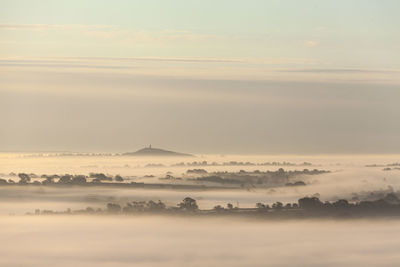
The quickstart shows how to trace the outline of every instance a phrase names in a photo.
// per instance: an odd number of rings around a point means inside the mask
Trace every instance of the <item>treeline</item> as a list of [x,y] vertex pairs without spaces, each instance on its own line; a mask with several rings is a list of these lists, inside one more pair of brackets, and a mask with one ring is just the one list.
[[[16,174],[11,173],[10,176],[17,176],[20,180],[16,182],[10,178],[8,181],[4,179],[0,179],[0,185],[15,184],[19,184],[26,185],[24,184],[42,185],[59,184],[63,184],[80,185],[88,183],[88,179],[91,179],[90,183],[100,183],[103,181],[110,181],[123,182],[124,178],[119,175],[112,176],[106,175],[102,173],[90,173],[89,176],[85,175],[74,175],[70,174],[58,175],[56,174],[52,175],[48,175],[44,174],[39,177],[37,175],[33,174],[22,173]],[[32,178],[43,178],[44,180],[40,182],[36,180],[31,182]]]
[[254,185],[265,185],[280,186],[284,185],[289,186],[303,186],[307,184],[303,181],[290,181],[293,177],[308,175],[317,175],[322,174],[329,173],[329,171],[315,169],[311,170],[307,169],[299,170],[292,170],[286,171],[282,168],[280,168],[276,171],[261,171],[257,170],[249,172],[250,171],[241,170],[238,172],[215,172],[209,173],[203,169],[198,169],[188,170],[186,174],[190,177],[190,176],[195,175],[201,177],[189,178],[189,180],[200,182],[209,182],[225,184]]
[[[213,172],[209,173],[203,169],[193,169],[189,170],[180,177],[174,177],[170,172],[163,178],[159,178],[159,180],[171,180],[175,183],[150,184],[141,182],[121,183],[128,180],[119,175],[112,176],[101,173],[91,173],[87,175],[64,174],[60,175],[56,174],[50,175],[44,174],[40,176],[33,173],[21,173],[17,174],[13,173],[8,174],[12,177],[18,177],[20,181],[14,181],[14,179],[0,179],[0,185],[20,184],[21,185],[103,185],[110,185],[120,186],[127,185],[138,186],[161,186],[172,185],[177,186],[182,180],[193,182],[190,184],[181,183],[181,185],[197,187],[207,182],[214,183],[216,187],[222,184],[232,188],[267,187],[292,186],[303,186],[307,184],[303,181],[292,178],[299,176],[324,174],[330,172],[316,169],[312,170],[305,169],[301,170],[291,170],[285,171],[282,167],[275,171],[258,171],[260,170],[249,171],[241,170],[237,172]],[[146,176],[150,178],[155,176]],[[213,188],[213,185],[208,186]]]
[[149,200],[151,201],[136,201],[128,202],[125,206],[115,203],[107,203],[105,210],[100,208],[95,209],[91,207],[87,207],[86,209],[82,210],[71,211],[71,209],[67,209],[66,211],[57,212],[50,210],[42,210],[36,209],[34,214],[38,215],[43,214],[108,214],[131,213],[152,212],[156,212],[156,213],[172,211],[189,212],[196,212],[200,210],[195,199],[187,197],[175,207],[167,207],[166,204],[159,200],[157,201]]
[[396,163],[384,164],[370,164],[364,166],[366,167],[400,167],[400,163],[398,162],[394,162]]
[[364,201],[352,203],[345,199],[329,202],[330,201],[322,202],[318,197],[306,197],[299,199],[297,203],[288,203],[276,202],[271,205],[257,202],[254,208],[244,208],[234,207],[230,202],[224,207],[220,205],[216,205],[213,209],[200,209],[195,199],[187,197],[175,206],[169,207],[161,201],[135,201],[127,203],[123,206],[117,203],[108,203],[104,209],[98,208],[96,209],[89,207],[83,210],[71,211],[69,208],[67,211],[57,212],[49,210],[36,210],[34,214],[38,215],[45,214],[136,214],[145,213],[168,214],[188,214],[219,215],[226,214],[250,216],[262,216],[278,218],[336,217],[351,217],[374,216],[400,216],[400,201],[397,195],[390,193],[381,199],[373,201]]

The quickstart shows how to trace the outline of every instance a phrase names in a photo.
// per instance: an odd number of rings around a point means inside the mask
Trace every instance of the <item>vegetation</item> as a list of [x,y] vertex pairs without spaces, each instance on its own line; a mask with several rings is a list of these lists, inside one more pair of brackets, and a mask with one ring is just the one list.
[[[0,179],[0,185],[4,186],[9,185],[28,185],[63,186],[67,185],[90,186],[107,186],[130,187],[167,188],[197,189],[224,188],[230,189],[235,188],[270,187],[291,186],[305,186],[307,183],[297,178],[300,177],[328,173],[329,171],[315,169],[311,170],[306,169],[285,171],[282,167],[275,171],[263,171],[256,170],[251,172],[243,170],[236,172],[208,172],[203,169],[190,169],[180,177],[173,176],[172,173],[167,173],[165,177],[158,178],[162,183],[126,182],[126,179],[120,175],[112,175],[101,173],[89,173],[89,175],[75,174],[54,174],[52,175],[44,174],[40,176],[30,173],[9,174],[10,177],[18,177],[19,181]],[[150,178],[155,176],[144,176]],[[171,183],[164,182],[168,181]]]
[[224,209],[221,205],[217,205],[212,209],[199,209],[197,202],[194,198],[187,197],[175,206],[167,207],[166,204],[159,200],[157,202],[152,200],[148,201],[138,201],[128,202],[124,207],[117,203],[108,203],[105,209],[96,209],[89,207],[83,210],[71,211],[70,209],[62,212],[56,212],[48,210],[36,210],[34,214],[40,215],[55,214],[136,214],[145,213],[178,214],[189,214],[210,215],[223,214],[227,215],[260,216],[275,218],[302,218],[325,217],[366,217],[389,216],[400,216],[400,200],[395,193],[389,193],[383,198],[373,201],[364,201],[352,203],[345,199],[341,199],[331,202],[327,201],[322,203],[318,197],[306,197],[299,199],[297,203],[288,203],[276,202],[271,205],[257,202],[254,208],[243,208],[235,207],[229,202]]
[[[296,170],[292,171],[285,171],[282,167],[276,171],[268,171],[262,172],[258,170],[253,171],[249,172],[242,170],[238,172],[233,173],[227,172],[221,172],[205,173],[206,175],[194,178],[190,178],[190,180],[198,182],[209,182],[225,184],[238,184],[244,186],[244,185],[269,186],[302,186],[307,184],[303,181],[296,181],[290,182],[291,179],[299,176],[312,175],[316,175],[320,174],[329,173],[329,171],[321,170],[316,169],[312,170],[305,169],[301,171]],[[200,173],[197,169],[195,173]],[[194,173],[192,170],[190,173]]]

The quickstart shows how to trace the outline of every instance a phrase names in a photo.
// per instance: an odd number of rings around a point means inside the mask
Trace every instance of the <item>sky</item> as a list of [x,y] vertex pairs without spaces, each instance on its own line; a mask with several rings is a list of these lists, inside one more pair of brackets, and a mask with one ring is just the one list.
[[135,150],[151,143],[155,146],[193,153],[400,153],[400,118],[399,92],[400,76],[400,34],[399,1],[382,0],[378,1],[255,1],[182,1],[100,1],[42,1],[0,0],[0,151],[37,151],[52,150],[121,152]]

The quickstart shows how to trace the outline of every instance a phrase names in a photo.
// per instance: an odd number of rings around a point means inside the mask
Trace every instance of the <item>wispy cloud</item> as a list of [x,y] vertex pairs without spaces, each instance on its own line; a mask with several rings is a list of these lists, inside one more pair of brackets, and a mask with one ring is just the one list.
[[281,70],[277,70],[280,72],[299,73],[328,73],[333,74],[338,73],[336,74],[351,73],[392,73],[399,72],[399,70],[385,70],[365,69],[285,69]]
[[202,33],[179,29],[148,30],[135,30],[123,28],[113,25],[70,24],[22,24],[0,23],[0,30],[32,30],[36,31],[53,30],[71,30],[82,31],[91,36],[108,39],[122,38],[126,40],[137,41],[163,41],[167,40],[172,41],[194,41],[217,40],[225,40],[228,36],[206,33]]
[[0,58],[0,66],[8,66],[31,67],[33,66],[38,67],[47,67],[51,66],[66,67],[77,67],[94,68],[98,67],[105,68],[130,68],[130,63],[141,62],[149,62],[160,63],[164,62],[189,63],[245,63],[246,61],[238,59],[220,58],[184,58],[162,57],[56,57],[54,58]]
[[263,58],[259,59],[247,58],[169,57],[43,57],[39,58],[31,57],[5,57],[0,59],[0,69],[16,72],[29,71],[61,72],[65,73],[80,72],[89,72],[114,73],[154,77],[164,77],[210,79],[254,80],[289,81],[296,81],[342,82],[399,84],[399,69],[324,68],[319,62],[307,59],[285,58]]
[[75,24],[11,24],[4,23],[0,24],[0,29],[14,30],[25,29],[39,30],[50,29],[111,29],[116,28],[116,26],[108,25],[97,25]]
[[304,41],[304,45],[307,47],[315,47],[319,45],[319,42],[310,40],[305,42]]

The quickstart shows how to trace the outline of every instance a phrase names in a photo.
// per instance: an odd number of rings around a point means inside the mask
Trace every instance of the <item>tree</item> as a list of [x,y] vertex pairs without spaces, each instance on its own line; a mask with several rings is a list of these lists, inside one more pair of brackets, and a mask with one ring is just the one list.
[[256,203],[256,208],[259,209],[265,209],[265,205],[261,203]]
[[317,209],[323,206],[323,203],[318,199],[320,198],[314,197],[305,197],[298,200],[299,206],[300,208],[305,209]]
[[99,178],[97,179],[104,181],[102,180],[107,180],[111,181],[112,179],[112,178],[107,176],[103,173],[90,173],[89,176],[91,178]]
[[332,203],[332,206],[339,209],[344,209],[349,207],[349,204],[347,200],[345,199],[340,199],[336,201],[337,202]]
[[194,211],[198,210],[198,206],[195,200],[189,197],[186,197],[182,202],[178,204],[179,208],[183,210],[190,211]]
[[123,209],[124,212],[141,212],[145,211],[147,204],[145,201],[132,201],[134,202],[127,203],[127,204]]
[[69,174],[61,176],[59,180],[58,179],[58,183],[65,184],[67,184],[71,182],[71,175],[67,175]]
[[158,202],[153,202],[155,201],[151,200],[147,202],[146,205],[148,209],[148,210],[153,211],[160,211],[165,209],[166,207],[166,205],[164,203],[159,200]]
[[119,213],[121,210],[121,206],[119,204],[109,203],[107,205],[107,211],[111,213]]
[[81,175],[77,175],[72,178],[72,183],[75,184],[85,184],[87,182],[85,176]]
[[94,213],[95,211],[92,207],[88,207],[84,210],[88,213]]
[[23,173],[19,173],[18,176],[20,179],[19,183],[21,184],[25,184],[29,182],[31,179],[28,174]]
[[115,179],[115,181],[119,182],[123,182],[124,180],[120,175],[116,175],[114,179]]
[[48,176],[44,175],[44,177],[42,174],[42,178],[46,178],[43,182],[42,180],[42,184],[45,185],[51,184],[54,183],[54,179],[53,181],[54,177],[52,176]]
[[279,202],[275,202],[277,203],[272,204],[272,208],[276,210],[281,210],[283,206],[283,203]]
[[213,211],[219,212],[224,210],[224,208],[220,205],[216,205],[213,209],[215,210]]
[[101,183],[101,180],[97,178],[96,178],[92,180],[92,183]]
[[232,208],[233,210],[233,204],[229,203],[227,204],[227,208],[231,210]]

